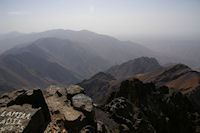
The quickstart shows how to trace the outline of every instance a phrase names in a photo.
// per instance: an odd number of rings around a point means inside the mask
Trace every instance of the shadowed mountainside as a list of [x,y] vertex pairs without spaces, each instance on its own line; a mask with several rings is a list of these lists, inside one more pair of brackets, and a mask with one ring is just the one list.
[[5,55],[0,57],[0,82],[1,88],[0,93],[6,92],[15,88],[22,88],[26,87],[30,88],[37,87],[46,87],[52,84],[66,85],[69,84],[77,82],[79,80],[72,71],[68,70],[60,65],[59,64],[50,62],[44,59],[32,54],[27,52],[22,52],[24,53],[13,55]]
[[116,79],[111,75],[106,73],[100,72],[98,73],[90,78],[91,79],[84,80],[80,83],[77,84],[84,88],[85,88],[85,90],[86,94],[93,98],[94,102],[97,103],[104,103],[109,96],[109,95],[112,91],[113,90],[109,89],[111,82],[114,82]]
[[[98,73],[90,78],[91,79],[84,80],[80,83],[77,85],[79,85],[84,88],[85,88],[87,94],[93,98],[94,100],[94,102],[101,104],[105,102],[109,95],[112,91],[116,90],[117,87],[119,87],[119,83],[124,79],[125,79],[129,76],[140,73],[150,72],[154,70],[160,69],[162,68],[159,64],[155,58],[141,57],[142,58],[137,58],[133,60],[129,61],[117,66],[114,66],[109,69],[105,72],[102,72]],[[114,78],[117,77],[117,79]]]

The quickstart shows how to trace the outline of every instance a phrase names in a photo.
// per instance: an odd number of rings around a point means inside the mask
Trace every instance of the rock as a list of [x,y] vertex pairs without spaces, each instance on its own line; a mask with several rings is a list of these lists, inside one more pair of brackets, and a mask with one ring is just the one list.
[[[91,130],[95,129],[96,131],[96,123],[95,123],[93,107],[91,98],[90,98],[84,94],[83,93],[84,89],[76,85],[74,85],[67,88],[67,89],[59,87],[53,86],[51,86],[45,90],[45,98],[46,100],[51,113],[51,116],[52,120],[51,125],[57,121],[60,121],[60,125],[61,125],[60,129],[61,131],[64,129],[70,133],[78,133],[82,130],[86,131],[86,128],[84,130],[84,126],[85,127],[89,126]],[[54,126],[49,126],[47,131],[45,132],[52,131],[56,128],[58,127]]]
[[49,111],[44,98],[41,90],[19,90],[11,93],[2,95],[0,99],[0,126],[0,130],[2,133],[5,132],[5,133],[10,132],[17,132],[30,133],[43,132],[50,121],[50,116]]
[[83,94],[78,94],[72,97],[72,103],[74,107],[85,111],[90,112],[93,110],[93,106],[92,99],[89,97]]
[[107,126],[106,127],[102,121],[97,121],[97,133],[110,133],[110,132]]
[[74,95],[82,93],[84,93],[84,88],[81,87],[77,85],[70,85],[66,90],[68,95],[67,95],[69,100],[70,99],[74,96]]

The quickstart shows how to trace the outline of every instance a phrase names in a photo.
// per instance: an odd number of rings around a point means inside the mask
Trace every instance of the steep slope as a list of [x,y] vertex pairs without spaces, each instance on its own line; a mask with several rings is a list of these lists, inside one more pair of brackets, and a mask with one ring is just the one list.
[[14,89],[23,87],[27,87],[31,88],[36,87],[45,87],[52,84],[65,85],[67,85],[76,82],[80,80],[74,75],[74,73],[59,65],[60,64],[50,62],[44,59],[32,54],[27,52],[23,52],[23,53],[12,55],[4,55],[0,57],[0,87],[1,85],[0,93]]
[[60,39],[54,38],[42,38],[26,46],[17,47],[7,51],[3,54],[13,54],[17,53],[28,52],[41,58],[43,58],[52,62],[55,62],[78,74],[79,76],[83,78],[87,78],[99,71],[104,70],[109,64],[109,62],[105,60],[83,47],[84,44],[67,40]]
[[165,85],[171,88],[172,87],[176,89],[176,90],[180,90],[185,94],[189,93],[199,86],[200,84],[200,73],[192,70],[192,69],[187,66],[182,64],[177,64],[179,65],[174,65],[157,71],[144,74],[139,74],[135,76],[134,77],[138,78],[143,81],[146,82],[152,82],[156,83],[156,85],[160,86]]
[[118,79],[123,79],[136,74],[149,72],[154,71],[158,69],[161,69],[162,68],[158,62],[155,58],[143,57],[139,57],[141,58],[137,58],[133,60],[128,61],[119,65],[114,66],[108,69],[106,72],[109,73],[114,76]]
[[111,75],[106,73],[100,72],[98,73],[90,78],[91,79],[85,80],[84,80],[80,83],[77,84],[84,88],[85,88],[85,90],[86,94],[90,96],[94,101],[96,103],[101,104],[99,103],[104,103],[109,96],[109,95],[112,91],[113,90],[109,89],[111,82],[114,82],[115,78]]

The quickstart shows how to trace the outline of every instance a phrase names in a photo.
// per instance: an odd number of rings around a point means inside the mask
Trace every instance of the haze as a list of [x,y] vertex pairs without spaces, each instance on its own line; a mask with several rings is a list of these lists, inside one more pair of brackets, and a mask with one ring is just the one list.
[[96,32],[121,37],[125,37],[129,39],[133,36],[150,36],[191,37],[199,38],[200,34],[199,26],[200,28],[200,1],[198,0],[0,0],[0,33],[6,33],[14,31],[25,32],[38,32],[51,29],[63,29],[80,30],[85,29]]

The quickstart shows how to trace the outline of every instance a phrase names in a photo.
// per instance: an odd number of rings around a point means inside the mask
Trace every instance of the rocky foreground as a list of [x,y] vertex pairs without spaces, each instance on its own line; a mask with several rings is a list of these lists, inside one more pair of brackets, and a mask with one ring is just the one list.
[[92,99],[84,94],[84,89],[76,85],[74,85],[67,88],[63,88],[55,86],[51,86],[43,91],[39,90],[41,89],[35,90],[19,90],[9,93],[2,95],[0,99],[0,132],[3,133],[15,132],[20,133],[20,132],[27,133],[72,133],[76,133],[97,132],[101,133],[106,132],[110,132],[102,122],[96,120],[94,108],[93,104]]
[[185,96],[180,93],[170,93],[167,87],[156,88],[152,83],[147,83],[145,84],[138,80],[128,81],[129,80],[122,82],[120,89],[112,93],[106,104],[99,106],[93,103],[92,99],[86,95],[84,89],[77,85],[72,85],[66,88],[55,86],[51,86],[43,90],[38,89],[32,90],[25,90],[25,89],[3,94],[0,98],[0,133],[9,133],[14,132],[19,133],[23,132],[24,133],[157,133],[196,133],[200,132],[200,117],[198,109],[194,108],[193,104]]

